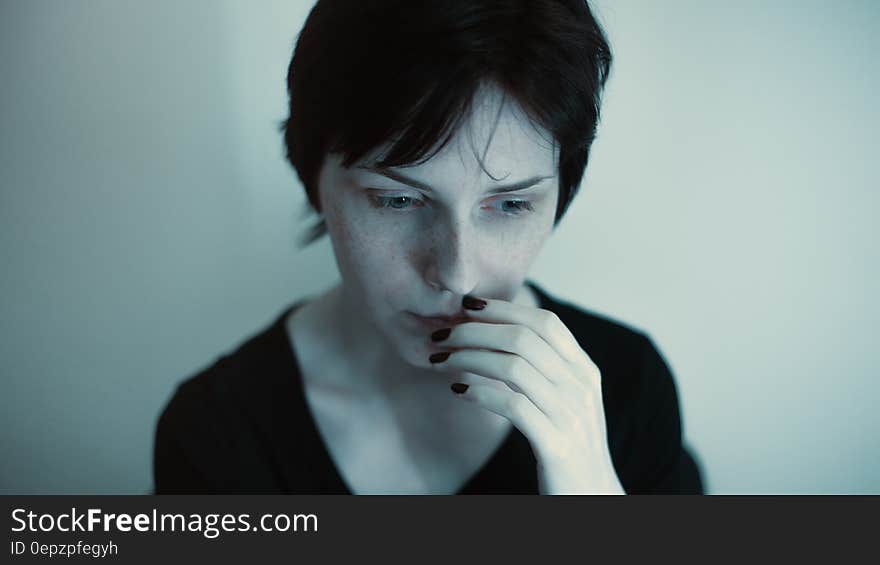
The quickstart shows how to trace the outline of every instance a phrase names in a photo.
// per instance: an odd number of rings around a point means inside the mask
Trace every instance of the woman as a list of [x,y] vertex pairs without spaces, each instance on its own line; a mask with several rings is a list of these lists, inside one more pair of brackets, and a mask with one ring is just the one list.
[[611,53],[604,35],[584,0],[378,1],[374,2],[318,0],[301,33],[289,69],[290,116],[283,126],[288,158],[299,175],[312,208],[322,217],[308,241],[329,233],[342,281],[320,295],[286,307],[272,324],[232,352],[180,385],[158,423],[154,465],[157,492],[423,493],[428,494],[512,492],[554,494],[701,492],[699,476],[682,446],[677,396],[672,376],[658,351],[644,334],[554,298],[526,277],[529,267],[568,208],[582,178],[598,122],[601,93],[610,69]]

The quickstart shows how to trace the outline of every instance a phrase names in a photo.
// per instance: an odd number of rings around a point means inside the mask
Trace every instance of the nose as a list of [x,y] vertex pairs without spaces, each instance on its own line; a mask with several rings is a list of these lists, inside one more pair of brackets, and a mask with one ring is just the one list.
[[478,255],[479,249],[473,228],[464,222],[440,222],[430,233],[431,242],[427,247],[426,268],[425,277],[429,285],[440,292],[448,292],[457,298],[473,292],[478,284],[480,263]]

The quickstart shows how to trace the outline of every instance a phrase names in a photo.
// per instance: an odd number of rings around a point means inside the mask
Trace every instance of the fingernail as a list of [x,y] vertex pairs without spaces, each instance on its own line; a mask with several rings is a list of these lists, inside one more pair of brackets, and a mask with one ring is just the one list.
[[435,353],[429,356],[429,361],[432,363],[436,363],[445,361],[449,356],[451,352],[438,352],[440,353]]
[[445,328],[436,331],[431,334],[431,340],[435,342],[443,341],[449,337],[452,328]]
[[469,386],[469,385],[461,383],[453,383],[451,386],[451,390],[457,394],[462,394],[468,390]]
[[462,302],[463,307],[470,310],[480,310],[484,309],[487,304],[487,302],[483,300],[473,297],[469,295],[464,295]]

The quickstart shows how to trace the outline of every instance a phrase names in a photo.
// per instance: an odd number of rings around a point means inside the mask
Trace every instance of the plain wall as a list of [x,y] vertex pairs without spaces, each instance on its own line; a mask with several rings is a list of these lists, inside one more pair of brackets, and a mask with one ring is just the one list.
[[[696,452],[710,493],[880,493],[880,386],[875,328],[878,324],[878,231],[871,220],[879,205],[871,158],[878,158],[877,63],[880,46],[880,4],[870,1],[675,1],[671,2],[598,0],[595,4],[616,53],[601,125],[581,192],[529,275],[553,294],[644,329],[654,338],[677,377],[686,443]],[[328,240],[298,251],[295,240],[310,223],[302,214],[305,198],[297,178],[283,159],[278,123],[286,116],[285,74],[291,51],[311,1],[1,1],[0,6],[0,376],[4,388],[0,400],[0,493],[144,493],[152,489],[151,454],[155,421],[177,383],[266,325],[286,304],[331,285],[338,276]]]

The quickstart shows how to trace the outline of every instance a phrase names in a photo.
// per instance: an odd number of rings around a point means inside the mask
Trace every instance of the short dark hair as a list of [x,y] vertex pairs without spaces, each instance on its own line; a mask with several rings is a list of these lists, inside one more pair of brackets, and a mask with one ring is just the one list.
[[[318,176],[328,153],[341,154],[343,166],[350,167],[371,151],[390,142],[377,167],[399,167],[427,161],[447,144],[469,112],[475,95],[482,86],[495,85],[518,103],[532,121],[552,134],[559,150],[559,196],[554,228],[562,217],[580,186],[599,120],[601,97],[611,66],[612,57],[608,40],[585,0],[317,0],[299,36],[288,71],[289,116],[282,125],[287,159],[298,173],[312,209],[319,213]],[[322,219],[303,240],[306,245],[327,233]]]

